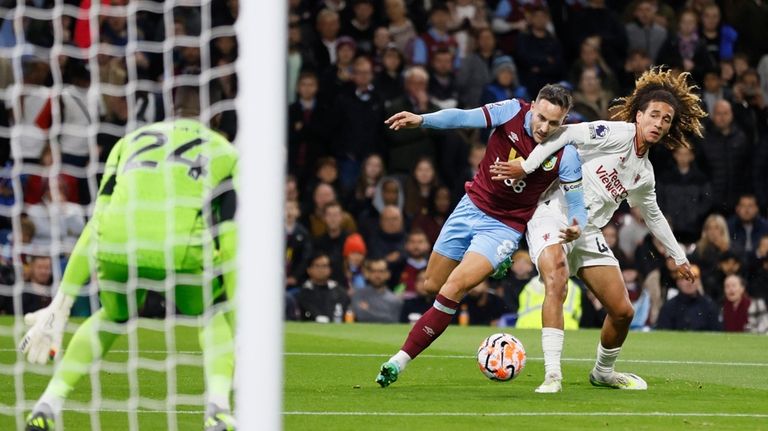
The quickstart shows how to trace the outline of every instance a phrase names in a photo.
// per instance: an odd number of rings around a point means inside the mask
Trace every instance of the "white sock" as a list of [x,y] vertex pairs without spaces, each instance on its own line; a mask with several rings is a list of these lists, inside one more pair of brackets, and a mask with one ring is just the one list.
[[51,408],[52,412],[55,416],[59,416],[61,413],[65,399],[61,397],[50,394],[46,391],[41,397],[35,405],[33,411],[38,410],[38,406],[42,404],[48,404]]
[[602,374],[609,374],[613,372],[615,362],[621,350],[621,346],[615,348],[609,349],[604,348],[600,342],[597,349],[597,357],[595,365],[595,370]]
[[400,350],[393,356],[388,360],[391,362],[397,363],[399,367],[400,372],[404,371],[404,370],[407,365],[412,359],[406,352]]
[[564,331],[561,329],[544,327],[546,328],[542,328],[542,348],[544,356],[545,375],[551,375],[553,374],[562,377],[561,364],[561,357],[564,341]]
[[229,412],[231,411],[230,401],[228,396],[225,396],[213,394],[208,394],[207,399],[208,397],[208,404],[212,404],[222,410]]

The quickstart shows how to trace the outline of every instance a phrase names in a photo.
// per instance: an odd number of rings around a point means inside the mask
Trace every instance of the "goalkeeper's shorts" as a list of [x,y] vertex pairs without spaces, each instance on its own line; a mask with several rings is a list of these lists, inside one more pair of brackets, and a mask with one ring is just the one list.
[[[227,299],[223,287],[221,277],[206,273],[201,269],[195,272],[168,272],[162,269],[150,268],[132,268],[127,265],[99,260],[98,265],[98,282],[102,307],[110,320],[118,322],[127,321],[130,317],[134,317],[143,306],[148,290],[154,290],[164,295],[166,299],[166,307],[175,307],[182,314],[192,316],[200,315],[215,303],[223,302]],[[134,308],[130,306],[129,298],[133,299]]]

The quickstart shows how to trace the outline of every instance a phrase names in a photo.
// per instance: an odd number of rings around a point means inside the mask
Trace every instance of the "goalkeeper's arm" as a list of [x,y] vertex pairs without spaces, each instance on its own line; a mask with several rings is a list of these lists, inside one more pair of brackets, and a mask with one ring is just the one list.
[[104,206],[109,204],[116,179],[116,171],[122,139],[115,146],[108,159],[94,210],[94,217],[88,222],[80,236],[71,254],[60,283],[59,290],[49,306],[33,313],[25,314],[25,323],[32,327],[22,339],[19,348],[31,363],[45,364],[48,359],[53,359],[60,350],[64,328],[69,317],[72,305],[80,290],[90,278],[92,253],[91,248],[95,220]]

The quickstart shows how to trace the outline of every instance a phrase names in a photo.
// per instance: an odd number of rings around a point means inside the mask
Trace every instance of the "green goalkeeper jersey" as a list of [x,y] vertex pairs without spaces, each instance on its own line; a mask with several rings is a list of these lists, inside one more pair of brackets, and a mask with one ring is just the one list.
[[[238,153],[228,140],[197,121],[189,119],[178,119],[153,124],[138,129],[119,140],[108,156],[92,220],[78,242],[62,283],[65,292],[74,292],[74,285],[87,278],[88,268],[69,268],[72,264],[82,265],[84,256],[89,254],[103,261],[156,269],[168,269],[172,266],[176,271],[196,273],[211,265],[218,265],[234,256],[235,236],[233,219],[235,203],[233,180],[236,174]],[[80,275],[67,275],[70,269]]]

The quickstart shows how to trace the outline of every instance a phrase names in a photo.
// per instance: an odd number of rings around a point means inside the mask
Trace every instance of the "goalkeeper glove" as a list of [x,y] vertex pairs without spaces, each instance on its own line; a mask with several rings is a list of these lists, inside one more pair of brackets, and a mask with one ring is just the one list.
[[49,359],[53,360],[60,349],[64,331],[75,297],[59,292],[49,306],[32,313],[25,313],[24,322],[31,327],[20,343],[19,348],[31,363],[45,364]]

